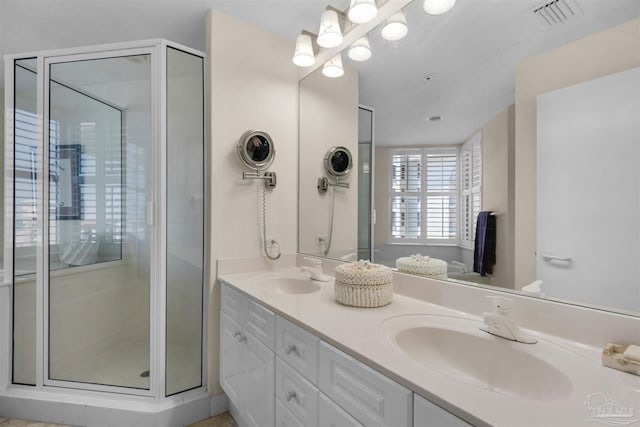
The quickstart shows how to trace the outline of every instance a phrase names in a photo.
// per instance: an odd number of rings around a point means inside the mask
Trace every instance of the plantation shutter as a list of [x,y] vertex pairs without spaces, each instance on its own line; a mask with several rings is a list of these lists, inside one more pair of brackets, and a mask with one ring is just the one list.
[[399,239],[421,239],[421,213],[422,165],[422,154],[418,151],[392,155],[391,180],[391,237]]
[[455,239],[457,235],[457,200],[458,196],[457,189],[457,150],[449,150],[440,152],[427,153],[426,200],[426,239]]

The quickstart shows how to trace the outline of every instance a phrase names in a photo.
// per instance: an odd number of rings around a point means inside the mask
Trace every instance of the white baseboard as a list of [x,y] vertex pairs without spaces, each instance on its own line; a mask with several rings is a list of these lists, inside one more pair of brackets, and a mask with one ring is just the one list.
[[227,397],[224,393],[216,396],[211,396],[210,401],[210,416],[212,417],[220,414],[225,412],[229,410],[229,402]]

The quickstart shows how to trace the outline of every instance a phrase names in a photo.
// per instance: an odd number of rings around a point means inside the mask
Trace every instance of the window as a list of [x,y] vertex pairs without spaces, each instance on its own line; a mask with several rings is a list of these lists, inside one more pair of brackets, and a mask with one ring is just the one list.
[[429,243],[457,243],[457,208],[458,192],[457,149],[453,148],[426,149],[393,150],[391,154],[391,195],[390,199],[391,241],[396,242],[422,244]]
[[14,201],[15,247],[28,247],[36,245],[37,233],[37,212],[36,208],[37,194],[37,142],[38,122],[36,114],[16,108],[15,115],[14,176]]
[[474,248],[477,217],[482,205],[482,147],[481,143],[482,139],[481,134],[478,134],[462,145],[460,153],[461,163],[461,204],[462,206],[461,219],[463,229],[460,236],[462,246],[469,248]]

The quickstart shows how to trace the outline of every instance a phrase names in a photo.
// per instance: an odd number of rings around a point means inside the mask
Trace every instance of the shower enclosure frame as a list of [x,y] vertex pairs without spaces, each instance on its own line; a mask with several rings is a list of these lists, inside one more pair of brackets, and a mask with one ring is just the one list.
[[[143,402],[152,397],[153,402],[172,400],[177,404],[181,402],[185,392],[193,395],[206,393],[207,365],[207,327],[208,287],[210,271],[209,264],[209,148],[207,133],[207,62],[205,53],[162,39],[140,41],[46,51],[5,56],[5,80],[13,82],[15,61],[26,59],[37,59],[37,192],[42,197],[37,197],[36,284],[36,348],[35,385],[12,384],[13,335],[14,227],[14,86],[9,84],[5,89],[5,161],[4,282],[0,284],[0,392],[17,392],[22,396],[50,391],[54,393],[66,392],[74,394],[74,390],[83,390],[78,396],[80,402],[86,397],[99,399],[106,393],[140,396]],[[48,304],[49,278],[49,261],[48,217],[49,189],[48,180],[43,178],[49,176],[49,108],[49,91],[44,88],[49,82],[49,64],[147,54],[151,57],[151,120],[150,165],[152,177],[149,184],[151,200],[147,202],[147,224],[152,226],[149,232],[150,255],[149,284],[150,369],[152,373],[148,390],[112,385],[105,385],[50,379],[48,374],[49,322]],[[201,386],[166,396],[167,269],[167,166],[167,51],[168,47],[202,58],[203,118],[203,169],[204,222],[202,287]]]

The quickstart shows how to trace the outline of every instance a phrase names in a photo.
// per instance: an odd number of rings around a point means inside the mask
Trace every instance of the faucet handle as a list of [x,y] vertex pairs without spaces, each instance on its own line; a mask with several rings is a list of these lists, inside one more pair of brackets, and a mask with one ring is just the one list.
[[508,298],[499,296],[487,296],[486,298],[492,301],[495,314],[496,313],[505,315],[509,315],[514,306],[514,301]]

